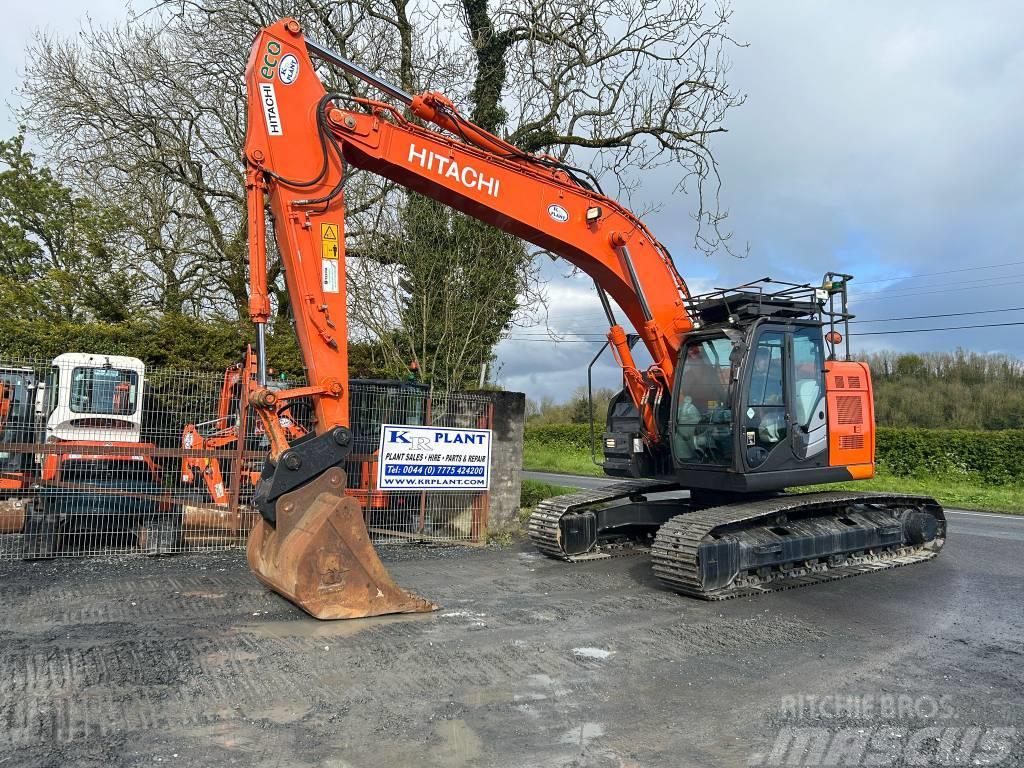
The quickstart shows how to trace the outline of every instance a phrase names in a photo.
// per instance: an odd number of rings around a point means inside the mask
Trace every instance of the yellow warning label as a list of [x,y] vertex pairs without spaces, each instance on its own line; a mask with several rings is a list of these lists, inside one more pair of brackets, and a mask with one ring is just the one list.
[[340,254],[339,233],[339,224],[321,223],[322,258],[327,259],[338,259]]

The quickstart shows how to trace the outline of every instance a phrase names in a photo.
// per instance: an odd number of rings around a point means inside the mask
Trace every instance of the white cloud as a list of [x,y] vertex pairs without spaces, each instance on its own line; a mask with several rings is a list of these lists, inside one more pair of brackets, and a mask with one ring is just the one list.
[[[634,196],[634,208],[661,205],[646,221],[674,253],[678,268],[694,290],[767,276],[796,280],[817,280],[828,268],[851,272],[867,285],[850,284],[855,308],[863,319],[1023,306],[1024,264],[985,270],[985,265],[1024,260],[1024,163],[1020,162],[1020,129],[1024,116],[1024,50],[1018,35],[1024,24],[1024,5],[1014,2],[870,2],[849,4],[793,0],[783,3],[735,2],[734,35],[751,46],[735,51],[731,81],[750,95],[747,104],[731,113],[727,132],[714,141],[724,182],[723,203],[730,209],[736,244],[751,243],[751,257],[742,260],[720,255],[708,260],[692,251],[691,200],[670,194],[676,179],[664,171],[649,175]],[[854,338],[854,349],[939,350],[960,346],[981,351],[1000,349],[1024,357],[1021,327],[1010,327]],[[559,376],[548,363],[542,376],[530,376],[531,360],[547,355],[539,350],[503,368],[505,383],[520,385],[531,395],[566,396],[572,380],[582,384],[592,351],[568,344],[556,359],[572,367]],[[862,331],[1024,321],[1024,312],[857,326]],[[586,331],[582,308],[577,319],[563,316],[560,329]],[[904,281],[908,276],[974,266],[978,270]],[[529,344],[545,350],[555,345]]]

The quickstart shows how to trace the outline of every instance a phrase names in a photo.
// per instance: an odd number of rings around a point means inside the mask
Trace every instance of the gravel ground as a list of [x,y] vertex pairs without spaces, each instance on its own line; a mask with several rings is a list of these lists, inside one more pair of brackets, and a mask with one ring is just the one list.
[[693,602],[660,589],[641,556],[570,565],[541,558],[525,543],[501,550],[401,548],[383,555],[397,581],[442,604],[435,614],[319,624],[260,586],[249,574],[241,551],[152,559],[139,558],[0,564],[0,680],[0,766],[357,766],[667,766],[865,764],[1024,764],[1024,614],[1018,604],[1024,581],[1024,539],[955,529],[940,559],[913,567],[756,598],[719,603]]

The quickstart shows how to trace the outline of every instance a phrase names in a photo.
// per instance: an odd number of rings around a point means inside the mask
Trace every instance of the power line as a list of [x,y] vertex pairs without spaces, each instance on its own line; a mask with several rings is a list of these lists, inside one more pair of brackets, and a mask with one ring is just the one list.
[[[938,276],[1013,266],[1018,266],[1024,264],[1024,260],[1015,261],[922,273],[918,273],[899,277],[881,278],[870,280],[856,280],[857,286],[891,282],[898,282],[927,277]],[[576,315],[570,310],[548,313],[549,317],[567,316],[582,317],[592,316],[597,317],[603,317],[602,313],[587,313],[583,315]],[[1021,275],[1006,275],[1008,276],[980,278],[966,282],[999,281],[1011,277],[1017,277]],[[865,292],[858,295],[866,295],[885,294],[889,293],[889,289],[883,289],[878,291]],[[936,288],[948,285],[961,285],[953,283],[940,283],[929,286],[918,286],[925,288]]]
[[581,343],[594,344],[599,343],[604,339],[565,339],[559,340],[547,338],[530,338],[506,337],[504,340],[528,342],[543,342],[556,344],[573,343]]
[[852,333],[851,336],[884,335],[928,332],[961,330],[968,329],[988,328],[1024,325],[1024,321],[1015,322],[997,323],[946,327],[914,329]]
[[891,300],[919,296],[965,291],[1024,284],[1024,279],[1011,282],[1001,282],[972,286],[949,288],[931,291],[927,291],[881,295],[874,298],[862,299],[858,297],[851,299],[850,304],[867,303],[875,301]]
[[964,280],[963,279],[952,282],[943,282],[932,284],[913,285],[909,286],[890,287],[872,291],[855,291],[855,297],[868,296],[901,294],[907,291],[916,291],[920,289],[935,289],[960,288],[974,284],[997,285],[1010,279],[1018,279],[1024,277],[1024,273],[1018,273],[1000,276],[990,276]]
[[[992,288],[1004,285],[1019,285],[1024,281],[1016,280],[1012,283],[1007,283],[1007,279],[1017,279],[1024,278],[1024,274],[991,275],[986,278],[950,283],[939,283],[923,286],[912,286],[901,288],[884,288],[878,291],[859,291],[854,294],[851,303],[859,301],[876,301],[880,299],[862,298],[873,296],[883,298],[909,296],[925,296],[935,293],[947,293],[951,291],[964,291],[982,288]],[[1000,264],[992,264],[907,275],[903,278],[895,278],[857,282],[857,287],[881,283],[895,283],[942,274],[954,274],[960,272],[971,272],[981,269],[991,269],[1002,266],[1013,266],[1024,263],[1024,261],[1010,261]],[[548,318],[563,316],[584,317],[604,317],[600,312],[588,312],[584,314],[576,314],[569,310],[548,312]],[[919,291],[914,289],[940,289],[936,290]]]
[[605,338],[607,334],[598,332],[576,332],[567,331],[563,332],[520,332],[519,336],[531,336],[543,338],[556,339],[559,337],[595,337]]
[[[850,336],[894,335],[918,333],[1002,327],[1019,326],[1024,326],[1024,321],[981,324],[928,328],[907,329],[884,331],[850,333]],[[600,342],[604,339],[567,339],[559,340],[539,338],[506,337],[506,340],[529,342],[544,342],[557,344],[574,343],[595,344]]]
[[961,316],[996,313],[1020,311],[1024,311],[1024,307],[983,310],[914,316],[891,318],[867,319],[856,319],[851,321],[851,323],[865,323],[888,322],[922,319],[930,319]]
[[[1024,307],[980,310],[951,313],[943,313],[886,318],[864,319],[853,319],[850,324],[863,323],[873,323],[894,322],[923,319],[934,319],[985,314],[995,314],[1009,312],[1024,311]],[[601,340],[606,338],[606,334],[598,332],[570,332],[572,331],[550,333],[545,331],[520,331],[518,337],[506,337],[521,340],[531,340],[523,337],[536,337],[540,340],[565,341],[573,341],[569,339],[563,339],[552,338],[563,335],[578,337],[577,340],[587,338]]]
[[856,281],[858,285],[863,285],[874,284],[882,282],[892,282],[917,278],[950,274],[1003,267],[1008,266],[1014,266],[1024,264],[1024,261],[1015,261],[998,264],[984,265],[957,269],[915,274],[903,277],[886,278],[864,281]]
[[[998,277],[991,277],[953,283],[943,283],[919,287],[930,290],[885,289],[876,291],[857,293],[852,296],[850,301],[851,305],[881,301],[888,301],[906,298],[939,294],[1019,285],[1024,284],[1024,279],[1014,279],[1007,283],[1007,278],[1024,278],[1024,273]],[[574,313],[567,310],[564,314],[560,312],[548,313],[546,317],[549,321],[570,317],[575,320],[604,319],[603,313],[599,312]],[[938,317],[944,315],[935,315],[909,319],[926,319],[930,317]],[[944,316],[955,316],[954,312]]]
[[[851,304],[937,294],[958,291],[974,290],[985,288],[1024,284],[1024,280],[1015,278],[1024,278],[1024,273],[1002,276],[992,276],[957,282],[942,282],[930,285],[889,287],[874,291],[856,292],[851,299]],[[921,277],[960,273],[986,269],[1024,264],[1024,260],[997,264],[928,273],[923,273],[904,277],[857,282],[857,286],[886,282],[901,282]],[[603,312],[590,312],[578,313],[571,310],[546,312],[546,319],[553,320],[570,317],[574,319],[604,319]]]

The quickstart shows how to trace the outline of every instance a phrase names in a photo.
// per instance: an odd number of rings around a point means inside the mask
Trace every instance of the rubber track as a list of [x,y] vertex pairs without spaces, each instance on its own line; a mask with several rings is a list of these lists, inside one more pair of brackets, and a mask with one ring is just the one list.
[[[612,502],[638,495],[679,490],[682,486],[674,482],[650,480],[625,480],[597,489],[586,489],[544,500],[538,504],[528,521],[528,535],[539,551],[553,558],[569,561],[586,558],[586,556],[569,556],[562,547],[559,522],[565,516],[582,512],[594,506]],[[629,553],[636,550],[611,550],[605,554]]]
[[944,541],[944,535],[927,547],[902,547],[860,558],[853,558],[841,566],[816,565],[814,569],[794,569],[788,573],[774,572],[769,580],[756,582],[749,578],[710,592],[703,589],[699,577],[698,550],[701,542],[717,528],[738,523],[747,523],[784,513],[817,509],[824,511],[830,507],[855,502],[902,506],[926,506],[938,511],[942,520],[941,508],[935,500],[928,497],[898,494],[839,492],[827,492],[794,495],[709,508],[676,516],[660,528],[651,549],[654,572],[661,582],[673,590],[686,595],[711,600],[720,600],[779,591],[906,565],[931,559],[937,555]]

